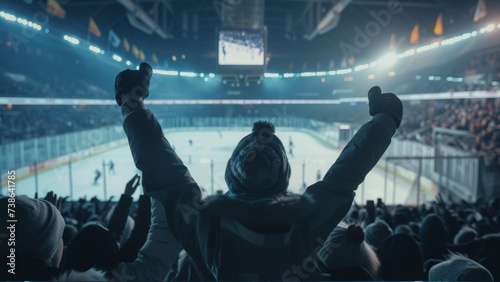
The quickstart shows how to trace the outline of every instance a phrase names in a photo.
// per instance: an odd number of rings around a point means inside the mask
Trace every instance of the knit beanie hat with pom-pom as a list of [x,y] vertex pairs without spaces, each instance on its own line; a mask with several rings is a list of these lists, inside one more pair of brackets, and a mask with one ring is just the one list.
[[227,164],[225,175],[225,179],[231,194],[239,195],[263,197],[276,195],[287,191],[291,171],[284,146],[280,140],[275,134],[275,128],[272,123],[264,121],[256,121],[253,126],[252,133],[244,137],[238,144],[232,154]]
[[318,253],[318,256],[322,263],[334,274],[336,269],[352,266],[360,266],[367,270],[374,277],[380,264],[376,255],[373,251],[364,241],[365,235],[363,229],[358,225],[350,225],[346,227],[338,225],[331,233],[323,246]]
[[429,274],[429,281],[494,281],[494,280],[490,272],[484,267],[478,263],[472,260],[467,258],[460,255],[453,255],[445,261],[435,265],[430,269]]

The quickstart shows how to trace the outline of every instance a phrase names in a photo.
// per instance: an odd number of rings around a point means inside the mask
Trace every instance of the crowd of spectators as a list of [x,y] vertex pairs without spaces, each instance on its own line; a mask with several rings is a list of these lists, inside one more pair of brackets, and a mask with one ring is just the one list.
[[459,73],[463,76],[466,76],[478,74],[482,74],[486,73],[487,74],[493,70],[497,70],[500,66],[500,50],[495,49],[491,50],[487,50],[486,52],[481,52],[473,55],[466,64],[459,69]]
[[[500,99],[462,99],[460,100],[431,100],[415,102],[405,102],[405,110],[408,114],[404,118],[398,134],[400,138],[418,141],[430,145],[434,145],[441,141],[433,140],[433,130],[438,129],[449,129],[448,135],[453,139],[440,143],[482,156],[487,165],[496,166],[500,165]],[[14,106],[10,109],[6,106],[1,106],[0,115],[0,128],[2,132],[0,139],[2,144],[24,139],[28,139],[115,125],[120,127],[121,121],[116,116],[117,109],[112,106]],[[327,122],[359,123],[367,119],[367,114],[361,114],[366,106],[363,102],[347,106],[339,105],[237,105],[230,106],[224,105],[179,105],[171,106],[165,105],[151,106],[158,112],[158,116],[163,119],[184,117],[184,118],[209,117],[244,118],[270,117],[275,119],[298,118],[304,118]]]
[[[164,242],[169,236],[162,237],[164,231],[158,231],[165,227],[165,217],[162,207],[157,205],[152,206],[149,196],[141,195],[136,203],[132,198],[140,184],[140,177],[136,174],[126,185],[125,189],[118,202],[113,201],[113,197],[101,201],[94,197],[90,199],[83,198],[73,201],[66,201],[68,197],[59,197],[51,191],[42,199],[20,196],[16,197],[16,218],[22,218],[17,226],[16,256],[15,261],[15,275],[10,275],[7,271],[8,263],[3,263],[2,280],[49,280],[56,279],[60,281],[101,281],[113,279],[117,281],[132,280],[136,281],[153,280],[160,280],[155,268],[165,263],[165,258],[159,257],[162,251],[168,250],[168,245],[175,242]],[[9,248],[2,241],[1,253],[7,255]],[[7,197],[0,197],[1,207],[7,207]],[[147,273],[138,274],[149,266],[152,270]],[[58,262],[50,261],[51,256],[59,256]],[[166,271],[170,265],[165,265],[162,270]],[[63,244],[64,251],[58,245]]]
[[[14,68],[0,73],[0,81],[2,81],[1,96],[13,97],[48,98],[64,98],[105,99],[111,95],[109,90],[107,91],[102,87],[88,81],[72,73],[64,72],[48,71],[44,69],[37,70],[35,69],[28,72],[23,70],[17,70]],[[58,68],[55,62],[52,66]]]
[[0,144],[9,143],[15,141],[49,136],[98,128],[120,124],[120,120],[117,116],[118,108],[107,106],[15,106],[2,105],[0,108]]
[[0,96],[15,97],[57,98],[107,99],[111,94],[112,82],[110,86],[109,81],[113,81],[113,72],[118,69],[118,66],[109,62],[100,62],[102,58],[77,49],[71,48],[59,41],[47,40],[41,40],[41,38],[34,38],[41,41],[15,47],[7,42],[0,40],[0,49],[2,56],[2,64],[0,68],[0,91]]
[[[363,205],[354,203],[340,224],[334,228],[314,258],[314,263],[296,272],[301,281],[322,280],[344,281],[349,280],[374,281],[500,281],[500,271],[497,266],[500,256],[500,198],[487,200],[480,198],[474,203],[446,201],[438,195],[435,201],[416,206],[387,206],[379,199],[376,204],[372,200]],[[42,199],[18,196],[16,202],[18,215],[27,216],[17,225],[16,256],[16,274],[12,276],[7,272],[9,264],[3,262],[2,280],[29,280],[92,281],[113,280],[120,281],[173,280],[181,277],[188,281],[196,277],[193,273],[177,273],[187,255],[170,234],[162,205],[143,194],[134,203],[133,196],[140,184],[140,178],[137,174],[127,184],[119,200],[115,201],[112,197],[103,201],[96,198],[71,200],[50,192]],[[9,254],[8,248],[2,244],[1,253],[3,260]],[[0,206],[7,210],[7,197],[0,197]],[[60,240],[62,245],[57,263],[50,259],[53,255],[57,256]],[[28,231],[30,235],[19,235]]]
[[[466,91],[487,91],[500,89],[500,50],[496,49],[492,49],[472,54],[448,64],[429,68],[418,72],[405,75],[403,81],[404,89],[397,92],[401,94],[428,93],[457,92]],[[402,78],[398,78],[400,83]]]
[[435,140],[437,135],[432,133],[439,129],[448,129],[447,134],[451,139],[446,140],[444,144],[482,156],[486,164],[494,166],[500,166],[500,99],[483,99],[449,100],[423,101],[413,106],[405,107],[408,113],[402,126],[400,135],[404,138],[415,140],[431,145],[437,145],[442,140]]

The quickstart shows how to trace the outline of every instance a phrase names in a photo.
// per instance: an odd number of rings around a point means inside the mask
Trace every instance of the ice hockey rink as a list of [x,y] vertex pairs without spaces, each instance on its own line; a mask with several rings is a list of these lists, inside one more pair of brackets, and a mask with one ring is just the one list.
[[[117,200],[123,192],[126,184],[136,173],[141,173],[135,168],[128,145],[124,145],[105,152],[76,161],[71,164],[71,180],[69,165],[65,165],[49,170],[38,173],[37,177],[31,176],[16,181],[16,191],[18,195],[34,195],[37,181],[39,194],[43,196],[49,191],[53,191],[59,195],[64,196],[70,195],[70,182],[73,187],[73,200],[86,196],[88,200],[95,195],[102,200],[106,189],[107,197],[112,196]],[[166,132],[167,139],[174,146],[177,153],[189,169],[192,175],[202,189],[204,195],[211,194],[218,190],[227,191],[224,176],[227,161],[239,140],[246,135],[248,131],[220,131],[207,129],[194,131]],[[288,154],[292,172],[289,189],[290,192],[303,193],[302,184],[311,185],[328,170],[340,154],[341,150],[329,147],[307,133],[282,130],[278,128],[277,135],[282,141],[288,153],[291,139],[293,144],[293,155]],[[385,186],[385,173],[383,169],[376,167],[367,176],[364,183],[357,188],[355,202],[359,204],[367,200],[374,200],[385,197],[383,192],[387,193],[386,203],[407,203],[412,184],[411,182],[395,176],[396,184],[392,182],[394,178],[390,173]],[[96,170],[103,171],[103,162],[107,164],[111,159],[115,166],[115,173],[109,171],[108,166],[96,185],[93,184]],[[213,160],[213,174],[210,166]],[[135,194],[136,199],[142,191]],[[188,141],[192,139],[192,146]]]

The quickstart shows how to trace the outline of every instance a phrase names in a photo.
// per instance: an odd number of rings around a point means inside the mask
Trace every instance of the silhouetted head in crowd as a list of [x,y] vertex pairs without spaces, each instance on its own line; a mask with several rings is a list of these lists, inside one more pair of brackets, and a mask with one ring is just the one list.
[[251,133],[246,136],[238,143],[229,160],[226,167],[225,178],[230,194],[251,198],[259,198],[271,196],[283,193],[287,191],[291,171],[284,146],[280,140],[275,134],[275,128],[273,124],[268,122],[259,121],[255,122]]
[[368,225],[365,229],[366,239],[366,243],[375,251],[377,251],[377,249],[380,245],[385,239],[393,234],[393,231],[388,224],[384,221],[380,219],[379,219],[374,222]]
[[349,220],[349,222],[357,222],[360,216],[360,212],[358,207],[356,206],[352,206],[347,215],[347,217]]
[[[65,226],[64,220],[57,208],[47,201],[43,200],[32,199],[24,196],[17,196],[14,198],[4,197],[0,199],[0,210],[7,212],[10,199],[15,199],[15,223],[9,223],[6,217],[0,221],[0,229],[2,233],[10,234],[11,229],[6,229],[13,224],[15,227],[15,262],[17,279],[23,279],[36,271],[41,279],[45,277],[51,277],[38,273],[53,268],[59,267],[63,252],[63,242],[62,237]],[[9,246],[6,240],[2,240],[0,244],[0,253],[3,259],[10,255],[10,249],[14,246]],[[7,274],[6,265],[2,263],[2,272]]]
[[492,276],[490,272],[484,267],[478,263],[472,260],[460,255],[455,254],[450,256],[447,260],[437,264],[432,267],[429,272],[429,281],[494,281]]
[[64,229],[63,236],[64,245],[68,245],[67,244],[78,232],[78,230],[74,225],[68,224],[67,223]]
[[400,225],[408,224],[413,218],[412,210],[409,208],[405,206],[398,205],[392,210],[391,214],[391,218],[393,225],[392,225],[394,228]]
[[495,279],[495,281],[500,281],[500,269],[499,265],[500,259],[500,232],[495,234],[490,234],[482,236],[481,239],[484,245],[482,249],[481,256],[482,258],[477,261],[480,263],[488,269]]
[[115,267],[118,262],[118,254],[119,250],[118,245],[112,233],[106,228],[98,224],[92,223],[87,223],[82,227],[74,237],[67,245],[66,264],[69,269],[73,269],[79,271],[85,271],[94,268],[101,270],[108,271]]
[[463,227],[454,237],[453,243],[456,244],[463,244],[469,242],[473,240],[477,237],[478,234],[477,233],[474,229],[471,228],[466,226],[467,227]]
[[446,251],[446,244],[448,240],[448,235],[443,223],[440,217],[434,214],[428,214],[422,221],[420,232],[420,237],[423,249],[424,258],[425,260],[433,258],[436,259],[443,259],[444,255]]
[[413,221],[408,224],[414,234],[420,234],[420,225],[416,222]]
[[496,211],[500,209],[500,198],[498,197],[494,197],[488,201],[488,206],[492,209]]
[[412,234],[412,230],[411,229],[408,225],[404,224],[400,225],[397,225],[394,230],[394,234],[402,234],[400,233],[408,234]]
[[93,222],[99,224],[101,224],[102,226],[103,222],[101,216],[100,216],[96,214],[92,214],[92,215],[88,217],[87,222],[87,223],[89,222]]
[[323,246],[318,253],[319,263],[321,269],[330,273],[333,279],[336,275],[338,270],[339,274],[343,276],[347,274],[350,267],[357,267],[365,269],[371,277],[375,277],[379,266],[379,261],[373,250],[364,242],[365,234],[362,228],[357,225],[350,225],[346,228],[346,224],[339,224],[330,234]]
[[423,257],[421,249],[417,243],[409,234],[399,233],[390,236],[383,241],[377,251],[377,255],[381,264],[378,272],[379,278],[383,280],[404,280],[415,281],[423,279]]
[[[54,205],[45,200],[32,199],[24,196],[17,196],[15,199],[15,218],[18,219],[15,225],[15,244],[16,256],[26,256],[40,259],[47,262],[54,267],[58,267],[62,254],[62,248],[63,246],[62,237],[65,226],[64,219]],[[2,210],[7,211],[9,197],[0,198],[0,206]],[[2,241],[1,248],[1,253],[6,254],[10,248]],[[1,222],[1,230],[5,231],[9,224],[5,218]]]
[[497,232],[497,229],[492,226],[491,225],[489,222],[483,219],[477,222],[473,225],[479,236],[481,236]]

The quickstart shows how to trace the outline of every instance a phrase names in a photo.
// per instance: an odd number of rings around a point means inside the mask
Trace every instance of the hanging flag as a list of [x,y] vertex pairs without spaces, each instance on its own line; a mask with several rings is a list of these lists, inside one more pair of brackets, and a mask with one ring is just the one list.
[[153,53],[152,56],[152,61],[156,64],[158,64],[159,61],[155,53]]
[[443,33],[443,15],[444,14],[440,13],[436,21],[436,23],[434,29],[434,34],[437,35],[442,35]]
[[130,45],[127,39],[124,37],[123,40],[123,46],[126,52],[129,52],[130,50]]
[[135,45],[134,43],[132,46],[132,52],[135,58],[138,58],[139,56],[139,50]]
[[47,3],[47,12],[64,20],[66,12],[56,0],[48,0]]
[[395,50],[396,46],[396,37],[394,33],[390,36],[390,40],[388,49],[391,51]]
[[146,56],[145,55],[144,51],[141,49],[139,53],[139,58],[143,61],[144,61]]
[[89,31],[97,37],[101,37],[101,32],[99,28],[96,23],[92,17],[90,17],[89,20]]
[[112,46],[116,48],[120,46],[121,42],[121,40],[118,36],[114,31],[110,29],[108,32],[108,40]]
[[487,9],[484,0],[479,0],[476,7],[474,15],[474,22],[478,22],[479,21],[487,16]]
[[419,37],[419,26],[420,25],[416,24],[413,29],[411,33],[410,39],[410,43],[413,44],[414,44],[418,43]]

